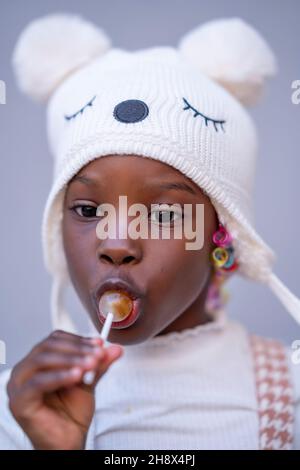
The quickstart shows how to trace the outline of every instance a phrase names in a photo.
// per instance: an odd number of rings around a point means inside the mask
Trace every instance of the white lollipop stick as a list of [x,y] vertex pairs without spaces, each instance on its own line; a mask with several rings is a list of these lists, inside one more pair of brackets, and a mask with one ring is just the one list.
[[106,318],[105,322],[101,331],[100,338],[102,338],[104,342],[105,342],[109,334],[112,323],[114,318],[113,313],[109,312]]
[[[100,338],[102,338],[104,342],[105,342],[109,334],[111,327],[113,319],[113,315],[110,311],[107,316],[104,324],[100,334]],[[90,385],[94,382],[96,373],[92,370],[86,372],[85,373],[82,380],[84,384],[89,385]]]

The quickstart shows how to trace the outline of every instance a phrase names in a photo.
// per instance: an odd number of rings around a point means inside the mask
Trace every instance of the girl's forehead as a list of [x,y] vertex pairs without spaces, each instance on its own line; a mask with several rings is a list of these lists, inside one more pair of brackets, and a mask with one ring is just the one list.
[[132,180],[139,181],[146,181],[155,178],[159,179],[168,178],[190,181],[190,184],[197,188],[197,185],[177,169],[161,161],[149,157],[134,155],[110,155],[102,156],[90,162],[79,171],[71,180],[75,180],[83,176],[87,178],[96,179],[100,181],[106,180],[113,177],[120,178],[129,182]]
[[178,190],[186,192],[196,196],[202,194],[201,188],[193,181],[175,168],[167,164],[149,157],[134,155],[117,155],[109,155],[98,158],[90,162],[79,171],[72,179],[70,183],[78,182],[83,183],[84,186],[92,188],[106,188],[110,191],[117,187],[119,189],[124,188],[128,191],[136,190],[145,194],[150,190]]

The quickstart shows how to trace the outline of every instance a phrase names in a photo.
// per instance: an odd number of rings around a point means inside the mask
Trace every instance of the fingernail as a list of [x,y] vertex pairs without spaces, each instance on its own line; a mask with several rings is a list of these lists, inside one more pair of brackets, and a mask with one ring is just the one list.
[[95,372],[93,371],[87,371],[84,375],[82,380],[86,385],[90,385],[94,382],[95,378]]

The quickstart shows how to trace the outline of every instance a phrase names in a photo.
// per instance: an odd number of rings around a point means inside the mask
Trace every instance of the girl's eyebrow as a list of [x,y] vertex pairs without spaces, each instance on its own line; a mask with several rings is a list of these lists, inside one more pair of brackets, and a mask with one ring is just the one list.
[[154,187],[163,190],[174,190],[185,191],[190,193],[194,195],[198,195],[197,194],[193,187],[184,182],[160,182],[157,184],[153,183],[149,183],[145,185],[145,188],[152,188]]
[[84,175],[75,175],[72,179],[69,184],[73,183],[74,182],[78,181],[84,184],[89,185],[97,184],[97,181],[90,178]]
[[[146,189],[151,189],[154,187],[158,189],[165,190],[174,190],[185,191],[190,193],[194,195],[198,195],[197,194],[193,187],[184,182],[160,182],[156,184],[155,185],[155,181],[149,182],[143,187]],[[90,185],[97,184],[97,181],[90,178],[84,175],[76,175],[72,180],[72,182],[77,181],[78,181],[84,184]]]

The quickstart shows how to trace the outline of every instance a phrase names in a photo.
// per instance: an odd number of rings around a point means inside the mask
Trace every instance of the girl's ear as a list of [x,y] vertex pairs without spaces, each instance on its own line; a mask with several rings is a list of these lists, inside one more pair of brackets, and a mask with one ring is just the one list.
[[33,21],[25,28],[19,37],[13,52],[12,63],[20,89],[32,98],[38,101],[46,101],[58,85],[71,73],[104,53],[111,47],[111,43],[104,31],[79,16],[70,14],[51,14]]
[[208,22],[189,32],[179,42],[178,49],[185,58],[200,71],[223,86],[242,103],[246,105],[255,103],[261,94],[265,80],[269,76],[274,75],[277,71],[276,59],[272,51],[264,39],[256,30],[239,18],[226,18]]

